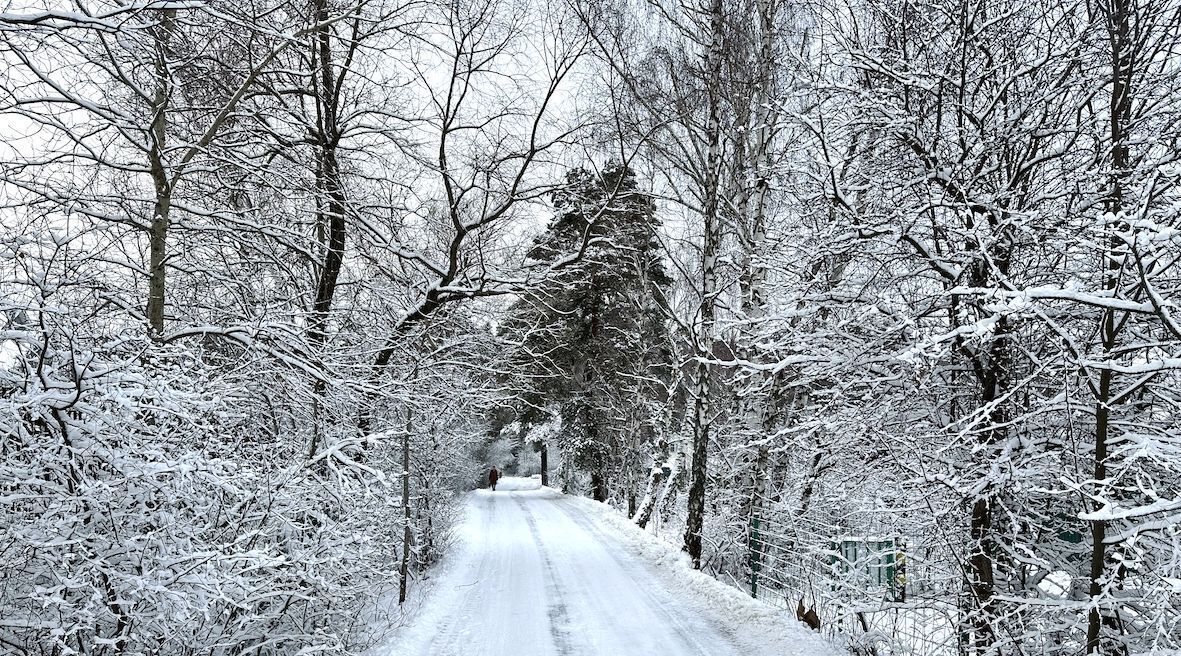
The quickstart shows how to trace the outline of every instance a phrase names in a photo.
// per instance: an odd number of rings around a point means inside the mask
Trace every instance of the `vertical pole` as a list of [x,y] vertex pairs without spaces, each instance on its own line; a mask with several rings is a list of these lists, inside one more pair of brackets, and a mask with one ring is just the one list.
[[758,577],[761,566],[761,551],[760,518],[757,514],[752,516],[751,525],[751,536],[749,546],[749,552],[751,575],[751,596],[757,599],[758,585]]
[[412,410],[407,404],[407,419],[402,442],[402,499],[404,519],[402,558],[400,566],[399,597],[399,605],[406,600],[407,592],[410,551],[410,544],[412,537],[410,503],[409,469],[410,451],[410,436],[412,425]]

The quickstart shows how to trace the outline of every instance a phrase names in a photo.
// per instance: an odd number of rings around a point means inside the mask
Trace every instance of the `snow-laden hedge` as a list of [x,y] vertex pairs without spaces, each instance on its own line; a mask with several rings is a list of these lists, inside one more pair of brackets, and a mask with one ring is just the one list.
[[139,359],[114,366],[38,353],[36,359],[12,364],[5,378],[0,419],[0,652],[22,654],[254,654],[343,653],[356,648],[360,618],[379,582],[390,581],[401,529],[381,479],[341,458],[321,467],[305,466],[292,439],[265,433],[252,423],[257,401],[234,395],[232,381],[209,378],[199,362],[188,359],[145,367]]

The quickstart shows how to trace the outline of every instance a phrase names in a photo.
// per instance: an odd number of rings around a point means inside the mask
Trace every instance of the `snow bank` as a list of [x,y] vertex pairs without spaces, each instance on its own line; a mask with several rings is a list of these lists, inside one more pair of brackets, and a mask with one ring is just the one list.
[[[746,595],[729,585],[693,568],[689,557],[676,547],[644,531],[608,505],[582,497],[569,497],[589,516],[594,518],[607,530],[618,537],[623,545],[654,565],[664,582],[685,600],[704,607],[721,619],[747,642],[755,644],[790,644],[797,649],[796,653],[812,656],[843,656],[848,653],[799,621],[793,613],[769,605]],[[554,494],[562,494],[557,490],[552,490]]]

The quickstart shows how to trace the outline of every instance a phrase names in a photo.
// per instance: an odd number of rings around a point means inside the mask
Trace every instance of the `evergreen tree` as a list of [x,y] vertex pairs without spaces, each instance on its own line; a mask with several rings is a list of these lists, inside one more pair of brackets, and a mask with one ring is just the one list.
[[652,199],[638,190],[633,171],[622,165],[611,165],[599,174],[582,169],[570,171],[565,186],[554,194],[555,216],[528,254],[531,260],[547,263],[580,251],[583,257],[560,276],[512,305],[502,333],[515,345],[512,357],[521,382],[519,416],[523,424],[538,424],[554,411],[561,415],[563,460],[590,474],[595,499],[605,501],[610,494],[609,481],[616,478],[634,500],[635,475],[645,453],[643,448],[659,431],[656,413],[649,409],[662,403],[671,365],[665,321],[659,302],[671,282],[662,265],[656,231],[659,225]]

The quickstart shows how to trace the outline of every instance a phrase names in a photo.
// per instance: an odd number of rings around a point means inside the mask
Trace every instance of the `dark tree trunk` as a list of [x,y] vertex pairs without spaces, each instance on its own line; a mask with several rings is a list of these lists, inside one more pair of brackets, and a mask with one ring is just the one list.
[[[993,648],[998,638],[993,624],[997,616],[996,599],[996,538],[994,534],[994,504],[997,491],[992,483],[987,483],[972,501],[970,521],[971,552],[969,556],[970,588],[977,610],[974,626],[974,640],[977,651],[983,653]],[[984,432],[981,440],[987,448],[982,451],[987,455],[993,453],[993,448],[1004,440],[1007,432],[1005,425],[1006,415],[1003,405],[998,402],[1006,387],[1006,373],[1010,367],[1007,342],[1009,335],[1006,321],[1002,318],[997,324],[995,333],[985,358],[977,364],[977,372],[981,388],[980,407],[994,406],[989,415],[990,428]]]
[[648,479],[646,490],[644,503],[640,506],[635,516],[635,523],[641,528],[645,528],[650,520],[659,498],[660,490],[663,479],[663,470],[658,467],[653,467]]
[[148,300],[145,308],[151,336],[158,337],[163,334],[166,287],[167,238],[170,225],[170,212],[172,204],[173,181],[168,172],[165,157],[167,145],[168,111],[170,100],[169,92],[171,85],[168,59],[175,22],[176,9],[167,9],[161,13],[162,21],[154,30],[156,88],[151,103],[153,114],[150,133],[151,143],[148,150],[149,168],[155,190],[155,201],[149,231],[149,277]]
[[702,535],[704,520],[705,498],[707,475],[707,450],[709,437],[708,412],[708,402],[709,370],[707,365],[701,364],[698,369],[698,376],[702,381],[697,383],[698,397],[695,402],[694,436],[688,500],[688,513],[684,545],[684,549],[689,555],[696,570],[700,568],[702,552]]
[[[309,340],[318,346],[326,340],[327,322],[343,261],[346,232],[346,203],[337,153],[340,137],[338,114],[339,85],[335,83],[332,66],[332,38],[327,0],[315,0],[316,19],[320,25],[316,31],[316,58],[319,69],[313,72],[317,113],[317,127],[313,136],[317,147],[316,183],[318,191],[316,225],[324,250],[324,260],[320,266],[309,329]],[[314,386],[314,411],[318,414],[322,406],[321,401],[327,390],[324,380],[317,380]],[[308,449],[309,460],[317,454],[321,437],[319,425],[314,430]]]
[[345,246],[347,205],[338,157],[341,132],[339,121],[339,87],[333,72],[332,37],[327,0],[316,0],[316,20],[321,24],[316,31],[316,57],[318,68],[314,75],[317,122],[314,137],[317,149],[317,189],[321,196],[317,201],[317,229],[321,231],[322,245],[325,250],[313,304],[311,336],[314,341],[322,341],[342,265]]
[[410,503],[410,476],[409,472],[410,458],[410,438],[412,427],[412,414],[408,406],[407,411],[407,420],[402,442],[402,492],[401,499],[403,507],[404,526],[402,552],[399,575],[399,604],[403,603],[406,599],[408,582],[410,554],[410,548],[412,537],[412,529]]
[[599,468],[591,472],[592,490],[593,500],[601,502],[607,502],[609,495],[606,477]]
[[430,499],[431,491],[428,476],[419,476],[420,488],[419,502],[416,508],[416,513],[423,520],[419,523],[422,528],[418,560],[421,569],[436,562],[437,555],[434,537],[434,529]]
[[[1123,210],[1124,180],[1130,169],[1130,154],[1126,131],[1132,120],[1131,96],[1136,46],[1131,42],[1131,8],[1129,0],[1107,0],[1106,4],[1112,87],[1109,114],[1111,149],[1111,175],[1105,208],[1112,216],[1120,216]],[[1102,629],[1103,624],[1119,624],[1113,617],[1105,617],[1100,600],[1104,596],[1103,581],[1107,578],[1108,560],[1106,540],[1108,523],[1103,520],[1090,521],[1092,538],[1090,561],[1089,608],[1086,643],[1087,654],[1103,652]],[[1101,486],[1106,479],[1110,436],[1110,404],[1114,373],[1109,367],[1100,372],[1098,393],[1096,399],[1093,480]],[[1113,297],[1117,296],[1121,275],[1128,255],[1119,237],[1114,235],[1110,237],[1105,260],[1104,289]],[[1104,361],[1110,359],[1116,346],[1119,326],[1113,309],[1105,309],[1102,315],[1100,329]],[[1127,650],[1117,646],[1109,653],[1124,654]],[[1126,222],[1114,230],[1127,230]],[[1097,502],[1091,510],[1100,509]]]

